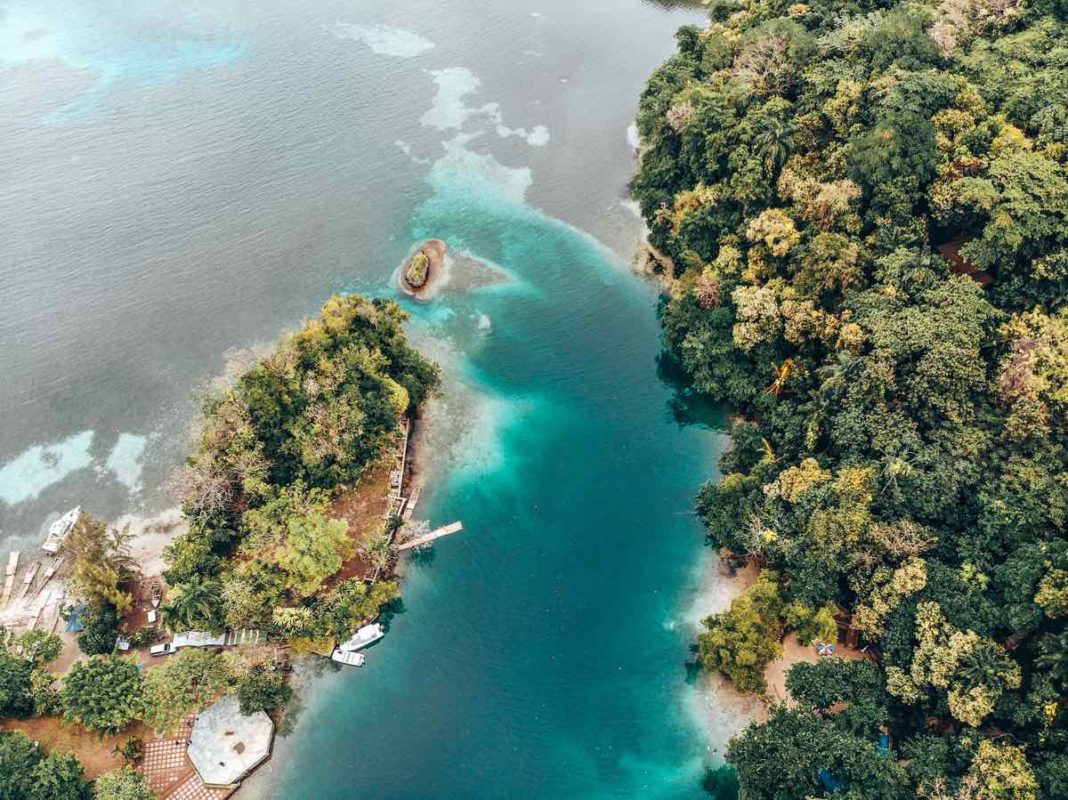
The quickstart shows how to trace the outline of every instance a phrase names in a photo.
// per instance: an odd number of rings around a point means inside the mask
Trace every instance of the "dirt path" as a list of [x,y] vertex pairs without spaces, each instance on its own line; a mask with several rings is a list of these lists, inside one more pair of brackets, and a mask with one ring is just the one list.
[[[799,663],[815,663],[820,660],[814,644],[801,645],[794,634],[789,634],[783,642],[783,655],[766,666],[764,674],[767,685],[767,695],[769,703],[791,702],[786,687],[786,674],[793,665]],[[865,658],[865,653],[838,645],[836,649],[836,656],[850,660],[861,660]]]
[[137,737],[147,741],[152,738],[151,732],[142,725],[133,726],[118,736],[105,736],[101,738],[78,725],[65,725],[60,717],[45,717],[22,720],[6,720],[0,723],[0,730],[10,731],[14,730],[21,731],[32,741],[39,742],[45,752],[55,751],[75,754],[84,767],[86,778],[94,779],[105,773],[122,767],[126,761],[114,751],[116,747],[121,748],[129,738]]

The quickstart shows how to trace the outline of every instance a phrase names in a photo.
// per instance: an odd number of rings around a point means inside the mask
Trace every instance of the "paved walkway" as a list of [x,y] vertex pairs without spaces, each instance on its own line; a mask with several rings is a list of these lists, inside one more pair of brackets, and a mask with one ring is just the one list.
[[141,768],[152,791],[160,798],[167,797],[169,793],[186,780],[194,771],[192,764],[187,757],[187,748],[192,729],[193,715],[182,720],[177,733],[172,737],[155,739],[145,743]]
[[168,738],[155,739],[145,743],[141,769],[154,794],[161,800],[224,800],[233,793],[234,789],[212,788],[205,785],[186,754],[196,715],[190,715],[183,719],[176,734]]
[[195,771],[169,794],[165,795],[165,800],[225,800],[233,793],[234,789],[213,788],[207,787]]

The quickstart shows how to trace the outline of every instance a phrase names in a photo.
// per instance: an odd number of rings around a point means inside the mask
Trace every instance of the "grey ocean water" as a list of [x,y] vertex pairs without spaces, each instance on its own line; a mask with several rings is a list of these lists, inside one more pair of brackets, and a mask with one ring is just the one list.
[[466,530],[409,571],[401,613],[362,671],[330,672],[308,685],[291,734],[277,741],[273,764],[241,791],[244,797],[695,797],[710,754],[685,705],[686,632],[677,625],[693,589],[702,540],[688,509],[722,442],[708,426],[685,425],[657,371],[656,291],[627,273],[641,224],[624,200],[635,161],[626,134],[645,78],[673,50],[672,31],[702,17],[694,6],[627,0],[440,0],[436,2],[80,2],[0,2],[0,521],[0,550],[36,539],[49,517],[79,502],[105,518],[166,507],[159,486],[182,452],[196,385],[222,372],[229,352],[272,340],[341,289],[389,296],[388,276],[418,238],[432,235],[494,267],[493,284],[448,288],[439,302],[412,310],[412,335],[447,368],[446,391],[432,409],[428,469],[434,485],[422,510],[435,522],[463,518]]

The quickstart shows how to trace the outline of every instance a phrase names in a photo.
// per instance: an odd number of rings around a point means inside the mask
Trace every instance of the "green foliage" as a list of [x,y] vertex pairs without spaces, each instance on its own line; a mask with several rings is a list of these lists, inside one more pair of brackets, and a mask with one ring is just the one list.
[[153,800],[154,796],[143,774],[131,767],[127,766],[101,776],[95,783],[93,797],[97,800]]
[[63,640],[57,635],[48,631],[38,630],[28,630],[19,635],[15,641],[17,647],[21,649],[22,657],[28,661],[35,667],[43,667],[48,665],[60,655],[63,647]]
[[323,597],[314,614],[315,624],[315,635],[320,636],[347,637],[363,622],[378,614],[380,610],[400,596],[398,583],[391,581],[381,581],[374,583],[368,583],[354,579],[350,579],[340,583],[329,593]]
[[50,753],[36,763],[31,774],[32,788],[28,796],[29,800],[87,800],[91,795],[90,786],[85,780],[83,767],[73,754]]
[[126,761],[131,763],[139,761],[144,756],[144,743],[142,739],[135,737],[130,737],[123,745],[119,752]]
[[394,303],[341,294],[330,299],[319,317],[277,343],[272,352],[249,365],[226,389],[207,394],[201,401],[200,433],[195,451],[178,477],[190,528],[167,548],[165,576],[172,587],[163,616],[171,629],[264,628],[283,636],[312,635],[337,623],[331,600],[326,615],[317,617],[311,612],[322,605],[321,589],[354,552],[347,522],[330,517],[330,506],[338,491],[354,484],[387,448],[397,445],[403,416],[417,408],[439,383],[438,369],[408,345],[402,326],[407,316]]
[[780,596],[775,573],[766,573],[741,596],[733,600],[729,610],[709,617],[703,623],[708,630],[698,636],[698,659],[705,668],[722,671],[741,692],[763,692],[766,686],[763,674],[763,667],[783,652],[779,640],[783,627],[784,604]]
[[204,630],[218,632],[223,630],[221,583],[217,580],[196,575],[192,575],[187,582],[175,584],[168,592],[167,601],[161,608],[162,619],[168,628],[175,632],[194,630]]
[[0,652],[0,717],[21,717],[31,714],[34,709],[31,678],[32,668],[31,663],[10,653]]
[[43,669],[34,669],[31,675],[31,690],[33,701],[34,715],[39,716],[60,716],[63,712],[63,704],[60,692],[55,686],[59,676]]
[[299,482],[281,491],[261,507],[247,512],[243,520],[250,533],[242,546],[241,552],[281,571],[285,576],[284,588],[303,598],[316,591],[324,580],[339,570],[345,557],[351,554],[352,544],[348,537],[348,525],[345,521],[328,518],[328,500],[321,490],[308,490]]
[[20,800],[29,796],[33,788],[32,770],[41,757],[39,752],[24,734],[17,732],[0,732],[0,797],[4,800]]
[[420,252],[413,256],[405,272],[405,278],[410,285],[415,288],[420,288],[426,283],[429,267],[429,259],[424,253]]
[[134,661],[115,657],[93,656],[87,661],[75,663],[65,677],[62,694],[65,719],[102,734],[116,734],[142,715],[142,676]]
[[[632,186],[656,245],[676,262],[676,273],[663,309],[664,341],[697,390],[734,405],[743,420],[731,428],[735,446],[721,460],[722,480],[702,488],[697,507],[715,543],[757,559],[775,574],[777,600],[746,598],[710,621],[698,640],[701,660],[751,690],[761,688],[760,672],[786,623],[806,639],[830,637],[833,611],[840,604],[882,660],[878,666],[825,663],[792,671],[789,686],[802,707],[745,734],[732,754],[744,798],[825,796],[817,777],[826,768],[852,797],[888,797],[901,780],[867,759],[875,726],[884,725],[910,754],[905,796],[1021,798],[1068,792],[1068,737],[1063,736],[1068,675],[1068,154],[1068,33],[1064,3],[900,2],[861,4],[824,0],[801,4],[733,0],[711,4],[711,25],[679,32],[679,51],[652,75],[640,102],[641,164]],[[824,759],[797,737],[823,738]]]
[[55,753],[44,755],[21,731],[0,732],[0,797],[4,800],[85,800],[90,796],[89,785],[83,780],[83,769],[74,755]]
[[236,691],[239,700],[241,713],[246,715],[261,711],[271,712],[277,708],[283,707],[292,699],[293,691],[288,685],[286,673],[280,663],[272,661],[264,663],[251,665],[237,680]]
[[832,717],[836,723],[855,734],[867,739],[875,738],[879,728],[889,722],[889,708],[890,696],[887,692],[881,672],[875,664],[867,661],[849,661],[836,657],[822,659],[815,664],[801,663],[793,665],[787,673],[786,687],[791,697],[798,703],[816,710],[825,711],[840,703],[844,704],[844,709]]
[[230,688],[233,678],[232,669],[227,661],[220,653],[200,648],[183,648],[163,664],[147,672],[144,680],[143,697],[143,720],[159,734],[170,732],[176,729],[182,718],[205,708],[220,694]]
[[130,532],[112,528],[88,514],[82,514],[64,544],[65,550],[73,554],[74,560],[70,583],[77,595],[92,605],[112,605],[122,613],[129,609],[133,601],[126,586],[133,575],[136,565],[129,553]]
[[752,725],[729,743],[728,760],[737,767],[742,797],[752,800],[796,800],[824,796],[820,776],[823,771],[845,787],[846,796],[875,800],[899,800],[905,796],[905,774],[901,767],[878,753],[875,742],[855,736],[833,722],[804,709],[789,710],[781,705],[773,710],[767,722]]
[[106,603],[88,606],[78,617],[84,629],[77,637],[77,643],[82,652],[88,655],[102,655],[109,654],[114,651],[118,636],[118,629],[121,622],[121,616],[113,605]]

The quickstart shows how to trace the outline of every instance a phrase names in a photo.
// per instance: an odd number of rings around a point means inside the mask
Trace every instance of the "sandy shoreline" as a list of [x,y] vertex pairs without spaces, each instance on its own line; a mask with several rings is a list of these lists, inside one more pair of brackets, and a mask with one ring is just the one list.
[[[702,670],[687,693],[686,704],[704,737],[708,751],[716,763],[722,762],[728,741],[752,722],[764,720],[768,709],[758,696],[740,694],[723,675]],[[755,582],[759,573],[755,566],[749,565],[732,577],[719,573],[719,553],[707,547],[696,570],[698,588],[681,619],[692,641],[702,630],[702,622],[707,616],[727,610],[734,599],[740,595]]]
[[[782,641],[783,655],[766,665],[764,672],[767,688],[764,696],[741,694],[721,673],[702,670],[695,681],[688,705],[705,736],[709,752],[719,759],[723,758],[727,742],[751,723],[765,721],[771,705],[791,702],[786,686],[786,673],[796,663],[817,663],[820,659],[813,644],[802,645],[794,634],[788,634]],[[684,617],[684,621],[694,640],[703,629],[702,620],[708,616],[728,609],[732,601],[757,581],[760,571],[751,563],[732,577],[720,573],[718,554],[708,550],[703,558],[698,579],[700,587]],[[867,657],[861,651],[839,647],[837,655],[848,660],[861,660]]]

